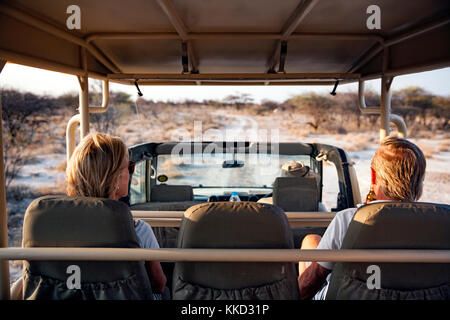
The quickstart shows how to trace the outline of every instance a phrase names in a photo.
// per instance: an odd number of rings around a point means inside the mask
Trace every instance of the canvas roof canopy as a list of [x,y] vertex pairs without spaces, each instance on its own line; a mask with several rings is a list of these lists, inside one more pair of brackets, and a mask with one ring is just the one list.
[[[80,0],[76,2],[80,9],[80,29],[69,30],[66,23],[71,14],[66,10],[74,1],[66,0],[0,0],[0,58],[16,63],[79,75],[88,72],[90,77],[130,84],[139,78],[139,84],[243,84],[252,85],[333,84],[337,80],[348,82],[379,77],[383,74],[396,75],[450,66],[450,2],[446,0],[332,0],[279,0],[210,0],[206,1],[190,0]],[[367,21],[370,16],[366,9],[375,3],[380,9],[381,29],[368,29]]]

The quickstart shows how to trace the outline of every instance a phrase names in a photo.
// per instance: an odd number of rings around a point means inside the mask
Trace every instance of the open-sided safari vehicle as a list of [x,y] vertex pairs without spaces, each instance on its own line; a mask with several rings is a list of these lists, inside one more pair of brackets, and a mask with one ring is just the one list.
[[[323,233],[336,211],[355,206],[361,202],[358,182],[352,162],[344,150],[330,145],[255,141],[193,142],[150,142],[129,148],[136,167],[130,182],[129,204],[134,217],[143,219],[153,227],[162,249],[139,249],[132,231],[126,229],[128,209],[118,204],[93,200],[87,204],[79,199],[69,201],[48,198],[31,208],[35,214],[24,221],[24,248],[8,248],[3,159],[0,163],[1,205],[0,298],[10,298],[8,260],[25,260],[24,289],[26,298],[52,297],[105,298],[148,298],[149,283],[138,261],[162,260],[173,299],[294,299],[298,297],[295,261],[337,261],[339,273],[330,286],[328,298],[433,298],[433,290],[442,290],[450,281],[449,265],[450,259],[449,206],[433,204],[372,204],[360,209],[350,227],[357,236],[342,250],[298,250],[299,244],[305,233]],[[336,88],[338,84],[359,82],[359,107],[362,112],[381,115],[380,140],[390,134],[390,123],[396,124],[400,136],[406,136],[406,125],[402,118],[390,112],[391,83],[395,76],[450,66],[450,5],[449,1],[325,0],[246,1],[240,0],[183,1],[173,0],[91,1],[79,0],[74,7],[72,1],[17,0],[0,2],[0,70],[7,61],[75,75],[79,81],[79,112],[67,125],[67,158],[76,147],[75,134],[79,124],[81,138],[89,133],[89,115],[107,111],[110,82],[130,85],[171,85],[324,85]],[[323,164],[325,160],[335,163],[339,187],[335,207],[323,209],[322,198]],[[365,271],[370,264],[382,265],[381,289],[373,290],[360,285],[356,296],[339,291],[343,275],[348,275],[354,283],[365,283],[369,275]],[[302,160],[315,175],[314,179],[280,177],[280,166],[288,160]],[[381,77],[381,101],[378,107],[365,106],[364,82]],[[89,106],[88,78],[103,80],[103,106]],[[66,288],[67,267],[75,264],[82,269],[81,289]],[[388,239],[377,237],[381,225],[392,237]],[[387,212],[382,222],[372,217],[374,211]],[[258,203],[260,199],[272,196],[274,206]],[[228,202],[232,192],[237,192],[241,202]]]

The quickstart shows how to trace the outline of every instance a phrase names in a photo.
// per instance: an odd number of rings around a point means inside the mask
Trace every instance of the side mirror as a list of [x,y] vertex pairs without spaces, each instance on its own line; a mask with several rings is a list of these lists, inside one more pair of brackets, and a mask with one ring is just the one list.
[[222,168],[240,168],[244,166],[244,162],[243,161],[235,160],[225,160],[222,164]]

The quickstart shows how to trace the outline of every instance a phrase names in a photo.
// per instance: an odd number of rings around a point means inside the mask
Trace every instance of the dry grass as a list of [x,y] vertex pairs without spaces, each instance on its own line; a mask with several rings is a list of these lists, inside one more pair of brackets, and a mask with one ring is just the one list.
[[377,141],[376,139],[377,139],[375,135],[369,132],[370,133],[363,133],[358,132],[354,133],[349,133],[343,136],[342,140],[343,146],[346,151],[351,151],[366,150],[373,146]]
[[449,152],[450,150],[450,139],[446,139],[446,140],[441,141],[438,146],[437,149],[438,152]]
[[425,158],[430,159],[435,155],[436,151],[434,147],[430,144],[425,142],[417,142],[416,144],[422,151],[425,157]]
[[67,163],[65,159],[64,161],[55,166],[56,167],[54,167],[50,169],[58,171],[62,172],[65,172],[66,171]]
[[46,186],[47,187],[39,187],[34,189],[34,191],[37,196],[52,195],[61,195],[66,194],[65,184],[59,182],[54,185],[55,186],[50,187]]
[[435,133],[429,130],[424,129],[423,126],[422,126],[417,123],[414,123],[407,127],[407,136],[410,137],[425,139],[431,139],[435,138]]

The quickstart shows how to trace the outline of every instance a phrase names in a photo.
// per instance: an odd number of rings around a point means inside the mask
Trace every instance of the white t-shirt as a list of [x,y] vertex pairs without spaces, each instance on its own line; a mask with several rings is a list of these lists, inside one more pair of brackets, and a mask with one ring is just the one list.
[[135,222],[135,230],[140,243],[141,248],[158,249],[159,245],[157,240],[150,225],[148,224],[142,220],[136,219]]
[[[321,240],[318,245],[317,249],[324,249],[328,250],[341,249],[342,243],[349,226],[350,222],[352,221],[353,217],[357,210],[357,208],[348,208],[337,213],[329,225],[324,234]],[[327,269],[332,270],[334,266],[335,262],[318,262],[321,266]]]
[[[322,238],[318,245],[317,249],[325,249],[330,250],[341,249],[344,238],[347,231],[350,223],[352,220],[354,215],[359,207],[363,206],[365,204],[358,204],[356,208],[349,208],[341,211],[337,213],[329,225]],[[317,262],[323,267],[332,270],[336,262]],[[392,202],[389,200],[378,200],[370,203],[381,202]]]

